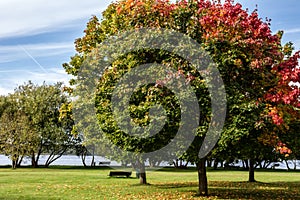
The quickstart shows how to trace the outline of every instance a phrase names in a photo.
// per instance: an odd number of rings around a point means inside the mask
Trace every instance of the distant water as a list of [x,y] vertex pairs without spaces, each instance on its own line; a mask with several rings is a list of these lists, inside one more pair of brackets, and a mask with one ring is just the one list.
[[[52,163],[50,164],[53,165],[57,165],[76,166],[83,166],[83,164],[81,160],[81,157],[74,155],[63,155],[63,156]],[[0,166],[11,165],[11,161],[8,157],[4,155],[0,155]],[[99,162],[105,162],[110,161],[105,158],[100,156],[95,156],[95,162],[96,166],[99,166]],[[279,165],[280,166],[276,166],[276,169],[287,169],[286,164],[283,162],[279,162],[275,163]],[[42,165],[46,162],[47,156],[41,156],[39,162],[40,165]],[[24,159],[22,163],[22,166],[31,165],[31,163],[30,159]],[[92,157],[93,156],[87,156],[86,159],[86,163],[88,166],[91,165]],[[115,161],[111,161],[110,166],[119,166],[122,164]],[[162,166],[170,166],[167,162],[163,162]],[[235,164],[235,166],[239,166],[242,167],[242,163],[240,162]],[[300,161],[298,161],[299,166],[297,166],[297,169],[300,169]],[[293,167],[294,167],[292,163],[290,163],[290,168],[293,169]],[[188,165],[191,166],[195,166],[193,165]],[[272,165],[271,163],[270,168]]]
[[[74,155],[64,155],[52,163],[50,164],[53,165],[58,165],[77,166],[83,166],[83,164],[81,158],[81,157]],[[11,161],[8,157],[4,155],[0,155],[0,166],[11,165]],[[95,160],[96,165],[99,165],[99,161],[100,162],[110,161],[103,157],[97,156],[95,156]],[[46,161],[48,157],[46,156],[41,156],[39,162],[40,165],[43,165]],[[23,166],[30,165],[31,165],[31,160],[27,158],[28,159],[25,158],[22,163]],[[86,164],[89,166],[91,164],[92,160],[92,156],[87,156],[86,159]],[[113,161],[112,160],[110,165],[115,166],[120,166],[120,163]]]

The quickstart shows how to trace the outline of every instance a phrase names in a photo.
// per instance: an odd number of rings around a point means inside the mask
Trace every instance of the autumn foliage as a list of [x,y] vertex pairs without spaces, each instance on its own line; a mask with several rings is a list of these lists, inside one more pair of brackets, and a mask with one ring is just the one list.
[[[289,43],[284,46],[281,42],[282,32],[274,33],[270,30],[271,20],[267,19],[265,21],[259,18],[257,11],[250,12],[244,9],[242,5],[231,0],[226,0],[224,4],[220,1],[198,0],[182,0],[177,2],[165,0],[122,0],[111,4],[103,13],[103,20],[94,17],[90,20],[85,31],[85,36],[76,40],[76,49],[79,54],[73,57],[69,65],[65,65],[66,71],[76,76],[83,57],[104,40],[123,31],[144,28],[160,28],[171,29],[186,34],[203,46],[210,54],[218,66],[223,79],[228,97],[228,123],[236,123],[236,127],[228,126],[228,132],[243,134],[236,136],[237,141],[244,136],[254,135],[258,141],[264,144],[273,146],[278,152],[289,155],[290,150],[280,139],[280,135],[288,129],[290,123],[299,117],[299,112],[295,109],[300,107],[299,97],[300,93],[299,85],[300,73],[298,63],[300,52],[293,53],[293,46]],[[243,117],[241,113],[248,113],[250,117],[246,116],[243,121],[236,119],[239,115]],[[193,83],[197,80],[191,76],[189,82]],[[228,134],[229,139],[236,137]],[[178,67],[178,75],[182,69]],[[162,85],[163,81],[156,84]],[[260,131],[259,135],[254,134]]]
[[[279,34],[272,34],[270,27],[270,20],[262,21],[259,17],[256,11],[250,13],[242,8],[241,4],[228,0],[224,4],[204,0],[200,0],[193,4],[183,1],[176,3],[170,3],[169,1],[157,0],[128,0],[119,2],[114,5],[119,19],[123,19],[122,22],[131,22],[131,26],[135,28],[148,27],[164,27],[176,29],[178,27],[172,27],[171,18],[180,11],[187,13],[190,11],[196,12],[187,20],[188,25],[192,23],[196,26],[200,27],[200,32],[197,36],[200,40],[207,43],[216,41],[223,42],[225,41],[237,46],[242,47],[251,53],[251,58],[247,58],[251,61],[251,67],[259,68],[271,66],[273,71],[279,74],[281,77],[278,83],[281,87],[273,88],[265,98],[274,102],[281,102],[298,106],[297,101],[299,94],[299,90],[294,87],[285,87],[291,82],[299,82],[299,69],[297,68],[299,56],[299,52],[286,59],[281,44],[281,38]],[[235,60],[236,65],[242,64],[240,60]],[[286,91],[277,91],[282,89]],[[268,51],[261,51],[263,49]]]

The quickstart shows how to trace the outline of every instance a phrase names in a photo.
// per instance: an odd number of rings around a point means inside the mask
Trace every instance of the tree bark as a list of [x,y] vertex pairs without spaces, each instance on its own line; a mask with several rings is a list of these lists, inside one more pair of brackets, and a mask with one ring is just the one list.
[[254,160],[253,159],[249,159],[249,177],[248,182],[256,182],[254,174]]
[[245,167],[244,168],[248,170],[249,170],[249,167],[248,160],[243,160],[243,162],[245,165]]
[[86,162],[86,158],[87,152],[85,151],[81,153],[81,159],[84,166],[85,167],[87,167]]
[[145,167],[145,163],[144,162],[140,162],[139,165],[139,170],[140,184],[147,184],[146,175]]
[[35,154],[33,151],[31,158],[31,164],[33,168],[37,168],[38,166],[38,165]]
[[52,151],[48,157],[45,163],[45,168],[48,168],[50,165],[52,163],[63,156],[64,152],[65,153],[67,149],[66,145],[63,149],[59,149],[61,150],[54,152],[56,151]]
[[207,196],[208,194],[208,187],[207,178],[205,162],[206,160],[207,159],[203,158],[202,159],[201,158],[197,164],[198,178],[199,183],[198,188],[198,192],[200,196]]
[[22,157],[17,161],[17,167],[21,167],[21,164],[23,160],[24,156],[20,156]]
[[298,170],[297,169],[297,160],[295,159],[293,160],[292,160],[294,167],[294,171]]
[[284,160],[286,164],[287,170],[290,171],[290,167],[288,161],[286,160]]
[[215,171],[218,167],[218,162],[219,164],[218,159],[215,159],[213,164],[213,168]]
[[185,166],[184,164],[184,168],[187,168],[189,161],[186,161]]
[[207,167],[212,167],[212,159],[208,159],[207,162]]
[[12,160],[12,169],[16,169],[17,167],[17,161],[16,160]]
[[94,167],[95,165],[95,147],[93,146],[92,152],[92,156],[91,167]]
[[178,168],[178,160],[177,158],[174,162],[173,160],[174,167],[177,168]]

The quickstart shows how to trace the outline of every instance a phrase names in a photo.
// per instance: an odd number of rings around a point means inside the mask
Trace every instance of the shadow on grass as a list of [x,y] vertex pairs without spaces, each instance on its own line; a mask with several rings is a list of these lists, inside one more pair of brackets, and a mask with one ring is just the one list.
[[150,170],[155,171],[170,172],[181,172],[179,173],[186,172],[196,172],[196,168],[195,167],[181,168],[168,167],[164,167],[162,168],[158,168],[154,169],[156,168],[151,169],[150,167],[149,171],[152,171]]
[[[261,200],[278,199],[289,199],[293,200],[300,199],[300,182],[279,182],[269,183],[257,182],[253,183],[245,182],[236,182],[214,181],[210,181],[209,184],[209,195],[215,197],[218,199],[251,199],[258,200],[263,199]],[[195,192],[195,196],[198,185],[198,182],[188,182],[184,183],[167,183],[157,184],[151,185],[158,188],[167,189],[177,189],[183,192]]]

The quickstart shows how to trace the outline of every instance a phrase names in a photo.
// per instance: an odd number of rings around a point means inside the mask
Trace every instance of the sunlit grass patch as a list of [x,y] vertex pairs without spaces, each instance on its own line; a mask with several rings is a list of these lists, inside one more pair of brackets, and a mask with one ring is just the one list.
[[6,168],[0,168],[0,199],[6,200],[25,199],[62,199],[66,200],[97,199],[117,200],[122,199],[175,199],[259,199],[300,199],[300,172],[288,172],[280,171],[276,172],[270,171],[260,171],[256,172],[256,178],[258,182],[252,183],[246,182],[247,178],[247,171],[229,171],[217,170],[208,172],[209,188],[210,197],[197,197],[197,191],[198,183],[196,170],[174,170],[170,169],[157,171],[152,171],[147,174],[149,185],[138,185],[139,181],[135,176],[134,170],[131,178],[111,178],[107,176],[110,170],[106,168],[98,169],[80,169],[64,168],[34,169],[28,168],[13,170]]

